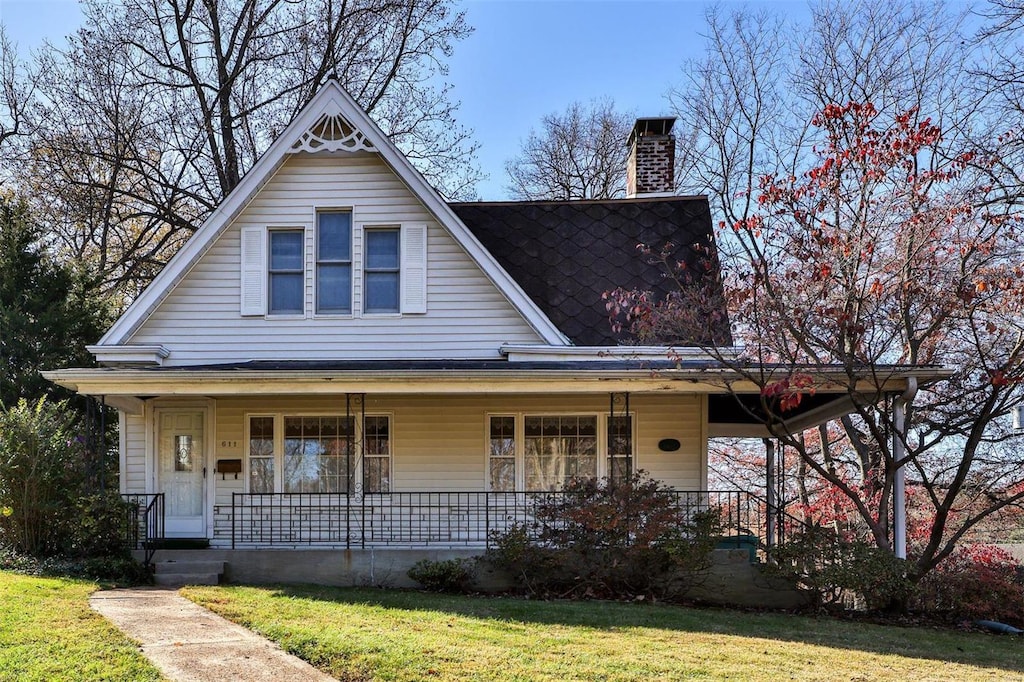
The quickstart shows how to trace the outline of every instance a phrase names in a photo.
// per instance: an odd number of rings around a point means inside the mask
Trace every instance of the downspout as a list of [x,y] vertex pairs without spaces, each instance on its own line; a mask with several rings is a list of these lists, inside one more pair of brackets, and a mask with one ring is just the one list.
[[893,496],[894,550],[897,558],[906,559],[907,555],[907,535],[905,481],[905,467],[901,462],[905,456],[905,436],[906,426],[905,421],[907,405],[911,403],[916,395],[918,388],[916,377],[908,377],[906,390],[897,397],[894,403],[893,422],[894,429],[893,436],[893,456],[896,467],[894,479]]
[[769,551],[773,548],[776,529],[776,520],[777,516],[775,495],[776,491],[776,484],[774,466],[775,454],[774,441],[764,437],[763,442],[765,448],[766,458],[766,530],[765,545]]

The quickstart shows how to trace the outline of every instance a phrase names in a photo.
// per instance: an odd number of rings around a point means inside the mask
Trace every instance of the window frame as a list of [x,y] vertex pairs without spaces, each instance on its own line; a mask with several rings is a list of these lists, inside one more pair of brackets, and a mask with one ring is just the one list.
[[[269,227],[267,229],[266,244],[266,316],[275,318],[286,317],[297,318],[305,316],[306,308],[306,229],[302,227]],[[286,233],[299,234],[301,243],[301,267],[297,269],[274,269],[273,264],[273,235]],[[300,276],[301,284],[300,305],[297,310],[274,311],[273,279],[275,275],[296,275]]]
[[[595,411],[490,411],[485,413],[483,423],[484,479],[485,491],[498,493],[513,492],[551,492],[546,490],[531,491],[526,486],[525,422],[527,417],[597,417],[596,448],[596,476],[600,478],[609,476],[612,456],[609,450],[609,432],[610,416],[607,412]],[[491,421],[492,417],[512,417],[514,421],[514,490],[510,491],[495,490],[491,484]],[[639,421],[636,412],[630,412],[632,473],[639,469],[637,452],[639,439],[637,428]]]
[[[286,417],[315,418],[329,417],[345,419],[346,415],[345,411],[305,410],[298,409],[278,411],[243,411],[244,433],[243,449],[244,463],[244,480],[243,491],[247,494],[313,494],[311,493],[285,493],[284,486],[285,433],[284,422]],[[274,431],[272,460],[274,473],[273,491],[268,492],[254,492],[251,488],[251,420],[255,418],[272,418]],[[388,421],[388,444],[389,492],[394,491],[394,412],[376,410],[372,412],[355,412],[348,414],[355,422],[354,445],[359,445],[365,433],[365,420],[370,418],[385,417]],[[368,493],[364,488],[364,456],[360,450],[354,458],[352,470],[348,472],[350,484],[348,492],[322,493],[341,495],[358,496]]]
[[[382,225],[363,225],[361,232],[360,271],[361,275],[361,315],[368,317],[398,317],[402,315],[402,226],[398,224],[384,224]],[[369,274],[395,274],[397,281],[397,293],[396,304],[393,309],[368,309],[369,293]],[[393,232],[396,236],[396,265],[392,268],[369,267],[369,235],[373,233],[386,233]]]
[[[314,229],[315,233],[312,268],[314,297],[314,316],[321,317],[350,318],[354,316],[355,308],[356,251],[355,242],[356,233],[355,220],[355,211],[351,208],[316,208],[314,216]],[[327,266],[347,265],[349,269],[349,287],[348,310],[321,310],[320,291],[320,270],[322,265]],[[320,220],[322,215],[345,214],[349,217],[348,259],[323,259],[320,254],[321,235]]]

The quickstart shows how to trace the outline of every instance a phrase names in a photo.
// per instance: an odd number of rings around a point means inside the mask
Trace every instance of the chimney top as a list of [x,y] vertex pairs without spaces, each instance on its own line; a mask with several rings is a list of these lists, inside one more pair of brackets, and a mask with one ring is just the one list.
[[628,139],[627,178],[626,198],[672,196],[675,189],[674,177],[675,139],[671,133],[676,117],[638,118]]
[[651,118],[639,118],[637,119],[628,139],[627,146],[632,146],[637,137],[641,137],[649,135],[670,135],[674,124],[677,119],[674,117],[653,117]]

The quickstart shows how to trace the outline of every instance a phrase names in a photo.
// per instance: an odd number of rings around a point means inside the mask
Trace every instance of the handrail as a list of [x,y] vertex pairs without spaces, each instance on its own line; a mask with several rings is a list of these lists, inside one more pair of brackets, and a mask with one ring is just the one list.
[[164,538],[165,528],[165,509],[163,493],[148,493],[146,494],[122,494],[122,498],[128,503],[127,514],[126,545],[131,549],[139,549],[144,550],[143,564],[147,569],[151,568],[153,556]]

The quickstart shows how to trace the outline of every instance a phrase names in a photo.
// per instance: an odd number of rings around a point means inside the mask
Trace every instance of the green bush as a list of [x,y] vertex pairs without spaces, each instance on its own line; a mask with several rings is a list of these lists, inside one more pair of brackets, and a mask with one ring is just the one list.
[[681,598],[710,564],[710,556],[721,529],[718,509],[691,514],[680,505],[676,493],[639,473],[626,482],[615,483],[607,479],[578,479],[567,483],[563,491],[539,499],[531,521],[495,535],[486,559],[493,565],[509,572],[520,588],[532,595],[579,598],[635,598],[640,596],[668,600]]
[[895,557],[893,553],[862,541],[843,541],[831,529],[815,526],[792,534],[783,545],[772,549],[770,569],[795,582],[810,593],[814,607],[821,608],[861,599],[869,610],[886,609],[905,604],[914,591],[909,562]]
[[424,559],[413,565],[407,573],[408,577],[417,582],[427,590],[436,592],[459,593],[468,591],[473,582],[476,562],[474,559],[452,559],[435,561]]
[[51,404],[42,399],[33,405],[22,399],[14,406],[0,412],[0,542],[20,553],[36,556],[48,556],[64,553],[67,549],[66,529],[74,509],[74,499],[81,488],[84,450],[78,436],[75,418],[63,403]]

